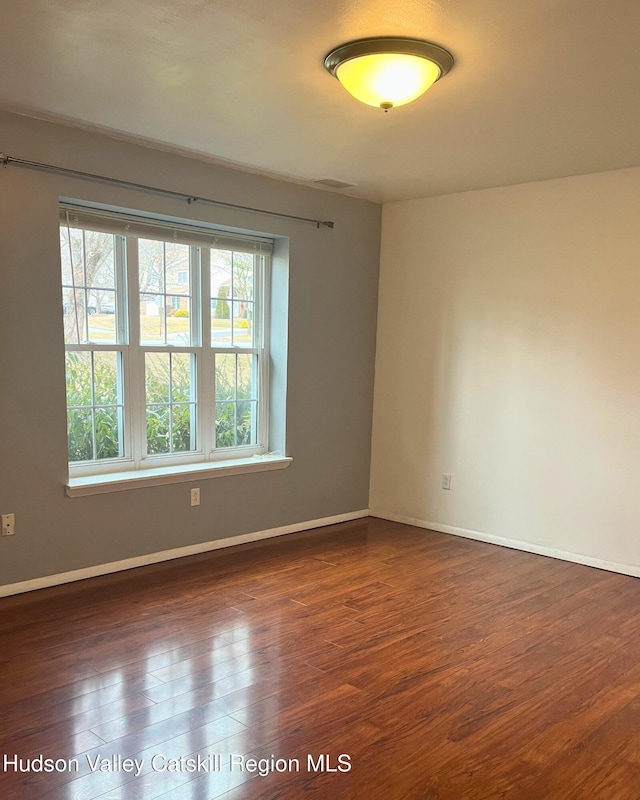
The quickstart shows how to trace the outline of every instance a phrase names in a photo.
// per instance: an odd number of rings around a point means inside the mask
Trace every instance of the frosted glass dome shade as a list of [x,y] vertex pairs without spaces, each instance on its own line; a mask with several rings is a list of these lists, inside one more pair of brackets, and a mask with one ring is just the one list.
[[386,110],[412,102],[449,71],[453,65],[453,56],[446,50],[438,45],[423,40],[400,37],[376,37],[349,42],[331,51],[325,58],[324,63],[327,70],[336,77],[348,92],[362,103]]

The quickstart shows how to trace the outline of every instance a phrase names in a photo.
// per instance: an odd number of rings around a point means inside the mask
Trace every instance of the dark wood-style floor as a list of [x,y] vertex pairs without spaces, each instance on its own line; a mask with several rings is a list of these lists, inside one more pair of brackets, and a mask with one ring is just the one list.
[[[640,580],[372,518],[306,533],[0,600],[0,754],[12,759],[78,759],[79,772],[0,772],[0,797],[4,800],[152,800],[244,800],[457,798],[623,799],[640,798]],[[248,758],[264,759],[265,772],[272,757],[292,760],[291,771],[256,775]],[[145,760],[139,777],[113,758]],[[323,765],[351,771],[313,772],[320,754],[329,754]],[[198,771],[186,771],[197,753],[203,757]]]

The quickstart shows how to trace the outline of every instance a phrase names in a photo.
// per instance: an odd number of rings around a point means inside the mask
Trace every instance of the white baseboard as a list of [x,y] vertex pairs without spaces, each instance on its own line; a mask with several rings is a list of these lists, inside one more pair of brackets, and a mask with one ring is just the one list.
[[4,597],[90,578],[238,545],[276,537],[288,534],[363,518],[370,516],[406,524],[438,532],[480,541],[636,577],[640,577],[640,566],[617,563],[533,543],[501,537],[486,533],[419,519],[379,509],[364,509],[357,511],[296,523],[289,525],[153,553],[141,556],[11,584],[0,586],[0,597]]
[[362,518],[369,516],[367,509],[327,517],[217,540],[210,541],[94,566],[17,583],[0,586],[0,597],[8,596],[117,572],[237,545],[261,540]]
[[406,524],[439,532],[493,544],[575,563],[640,578],[640,566],[617,563],[588,556],[519,540],[505,538],[486,533],[418,519],[378,509],[369,509],[370,516]]

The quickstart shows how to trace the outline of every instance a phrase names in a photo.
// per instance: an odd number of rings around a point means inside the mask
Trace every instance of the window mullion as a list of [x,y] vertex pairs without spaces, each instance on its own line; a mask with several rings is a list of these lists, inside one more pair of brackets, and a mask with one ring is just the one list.
[[201,275],[202,271],[200,253],[200,248],[194,247],[190,247],[189,272],[190,278],[189,283],[190,305],[190,337],[192,345],[202,346],[202,318],[201,283]]
[[116,325],[116,341],[120,344],[125,344],[129,343],[127,312],[127,298],[129,295],[127,284],[126,257],[126,242],[125,238],[121,236],[116,236],[114,243],[115,269],[115,282],[116,298],[115,303]]
[[263,299],[264,260],[260,252],[256,252],[253,257],[254,275],[254,343],[258,350],[258,354],[254,358],[253,373],[258,389],[256,394],[257,400],[256,414],[252,424],[257,428],[255,440],[259,445],[264,429],[264,409],[266,405],[265,386],[263,379],[263,372],[264,360],[262,355],[263,351],[264,332]]
[[131,441],[129,404],[127,398],[129,382],[128,377],[128,340],[127,299],[129,294],[127,284],[126,255],[126,239],[122,236],[114,236],[115,300],[115,330],[119,353],[117,357],[117,400],[121,407],[118,412],[119,426],[122,432],[119,442],[119,458],[130,458],[132,450]]
[[96,403],[95,380],[95,357],[92,351],[90,356],[91,384],[91,403],[92,425],[92,444],[93,460],[97,460],[97,455],[98,451],[96,433]]
[[200,294],[199,298],[201,345],[197,386],[198,403],[197,408],[198,430],[200,446],[206,458],[209,458],[215,444],[215,403],[214,392],[215,388],[213,354],[211,343],[211,300],[210,271],[210,249],[202,247],[200,251]]
[[217,346],[211,348],[214,352],[221,354],[232,354],[236,355],[251,354],[259,354],[262,352],[262,348],[254,347],[237,346],[233,347]]
[[169,452],[171,455],[174,451],[173,430],[174,405],[173,404],[174,389],[173,382],[173,358],[171,353],[169,353],[169,391],[168,402],[169,424]]
[[269,450],[268,432],[269,412],[269,359],[267,355],[269,351],[269,321],[268,314],[270,307],[270,271],[271,261],[269,255],[259,254],[256,258],[258,295],[255,299],[254,309],[259,318],[258,324],[259,338],[256,343],[260,349],[258,357],[258,434],[257,443],[262,442],[265,451]]
[[65,343],[65,350],[68,352],[119,352],[127,348],[121,344],[98,344],[94,343],[82,344],[75,344]]
[[88,310],[89,302],[87,289],[86,256],[86,231],[82,230],[82,276],[84,312],[84,316],[83,327],[84,327],[83,336],[85,342],[90,342],[88,318],[89,317]]
[[138,251],[138,240],[134,238],[126,238],[126,249],[128,293],[127,313],[129,342],[128,353],[128,373],[126,383],[126,406],[130,432],[131,454],[136,466],[139,467],[146,451],[146,418],[144,376],[144,354],[140,345],[140,315]]

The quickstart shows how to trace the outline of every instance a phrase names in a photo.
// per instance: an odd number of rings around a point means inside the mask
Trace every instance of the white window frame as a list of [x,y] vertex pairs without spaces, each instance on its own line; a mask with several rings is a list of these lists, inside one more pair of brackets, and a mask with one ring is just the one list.
[[[154,482],[165,483],[167,475],[183,472],[186,480],[201,465],[205,468],[220,466],[225,475],[234,470],[234,462],[248,467],[240,471],[255,471],[250,459],[263,456],[268,462],[269,384],[269,331],[271,240],[210,228],[188,221],[170,222],[62,203],[60,225],[102,231],[115,234],[116,315],[117,344],[84,343],[65,344],[65,351],[118,352],[122,361],[122,391],[124,406],[123,457],[79,462],[69,462],[69,485],[88,486],[94,476],[101,492],[122,472],[133,487],[137,478],[145,473],[165,478]],[[148,238],[150,230],[157,240],[172,242],[176,236],[184,238],[190,247],[189,283],[191,288],[190,345],[153,345],[140,343],[138,255],[138,238]],[[146,454],[147,431],[144,374],[145,354],[150,352],[189,353],[195,358],[196,450],[170,454]],[[232,249],[235,242],[239,252],[253,251],[254,260],[253,305],[253,346],[214,346],[211,341],[210,248]],[[215,358],[222,353],[238,355],[252,354],[257,364],[255,375],[258,384],[256,426],[256,444],[231,447],[215,447]],[[273,461],[290,462],[281,456]]]

